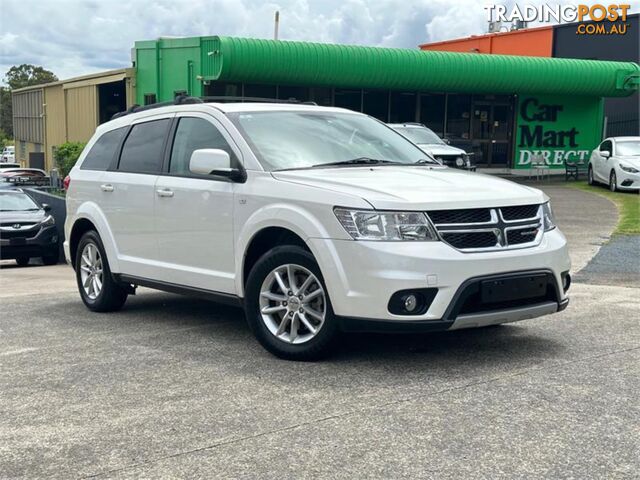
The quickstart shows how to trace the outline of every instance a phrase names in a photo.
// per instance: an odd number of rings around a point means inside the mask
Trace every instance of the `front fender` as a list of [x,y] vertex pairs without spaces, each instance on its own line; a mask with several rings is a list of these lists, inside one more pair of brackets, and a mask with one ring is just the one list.
[[120,268],[118,258],[119,253],[117,249],[117,245],[114,237],[108,225],[107,219],[102,211],[95,202],[85,202],[76,210],[71,227],[71,231],[77,221],[81,219],[89,220],[95,227],[102,241],[108,260],[110,269],[112,273],[120,273]]
[[[309,209],[299,206],[284,204],[273,204],[255,211],[243,224],[237,236],[235,256],[236,274],[235,279],[238,296],[244,296],[244,284],[243,273],[245,254],[251,241],[261,231],[267,228],[274,227],[284,228],[294,233],[304,240],[316,259],[320,258],[312,242],[307,241],[311,238],[332,238],[351,239],[338,223],[336,219],[332,217],[331,222],[323,221]],[[327,212],[323,212],[325,216],[334,216],[333,212],[327,207]],[[329,231],[325,225],[335,225],[336,229]],[[323,271],[323,266],[319,264],[320,270]]]

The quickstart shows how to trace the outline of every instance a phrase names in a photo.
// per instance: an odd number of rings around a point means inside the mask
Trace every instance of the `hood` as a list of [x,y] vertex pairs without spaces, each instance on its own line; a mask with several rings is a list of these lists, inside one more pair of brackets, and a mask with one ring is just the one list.
[[46,218],[48,214],[41,210],[35,211],[27,211],[5,212],[0,212],[0,224],[13,223],[36,223],[40,222]]
[[463,155],[467,153],[463,150],[449,145],[435,144],[417,144],[420,149],[433,156],[440,155]]
[[628,156],[619,156],[618,159],[620,163],[628,165],[638,169],[640,169],[640,156],[632,155]]
[[[419,210],[469,208],[474,207],[482,208],[491,207],[543,203],[547,198],[541,191],[493,176],[442,167],[416,166],[388,166],[368,167],[325,168],[272,172],[273,177],[279,180],[312,186],[331,192],[337,192],[362,198],[378,209],[398,209]],[[332,198],[327,196],[328,202]]]

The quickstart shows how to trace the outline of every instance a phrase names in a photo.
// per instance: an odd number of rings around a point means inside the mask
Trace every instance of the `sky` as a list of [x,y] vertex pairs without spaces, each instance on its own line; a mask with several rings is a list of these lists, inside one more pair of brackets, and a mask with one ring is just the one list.
[[[0,80],[11,65],[26,63],[41,65],[52,71],[61,79],[131,65],[131,49],[136,40],[153,39],[163,36],[227,35],[263,38],[273,38],[273,12],[280,10],[280,38],[284,40],[298,40],[393,47],[416,48],[418,44],[461,37],[486,32],[487,23],[483,0],[203,0],[0,0]],[[513,4],[513,0],[508,0],[500,3]],[[536,0],[525,3],[542,3]]]

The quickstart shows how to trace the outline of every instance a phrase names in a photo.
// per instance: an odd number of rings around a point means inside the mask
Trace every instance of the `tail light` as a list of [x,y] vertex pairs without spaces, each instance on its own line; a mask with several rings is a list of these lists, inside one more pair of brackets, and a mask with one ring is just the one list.
[[64,178],[63,183],[63,187],[65,191],[68,191],[70,184],[70,182],[71,180],[69,175],[68,175]]

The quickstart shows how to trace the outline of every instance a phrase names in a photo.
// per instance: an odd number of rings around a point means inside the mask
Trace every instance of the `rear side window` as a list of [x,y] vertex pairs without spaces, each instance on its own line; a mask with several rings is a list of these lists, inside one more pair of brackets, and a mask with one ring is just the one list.
[[184,117],[180,119],[175,134],[169,167],[170,173],[181,175],[186,175],[190,173],[189,168],[189,164],[191,156],[194,150],[201,149],[220,149],[225,151],[230,154],[232,166],[237,164],[236,158],[232,150],[227,142],[218,129],[211,123],[201,118],[189,117]]
[[118,169],[120,171],[136,173],[159,173],[162,167],[164,142],[170,122],[169,118],[134,125],[131,130],[123,146]]
[[108,169],[115,155],[117,149],[126,131],[126,127],[112,130],[103,134],[91,148],[80,168],[83,170],[94,170],[103,171]]

